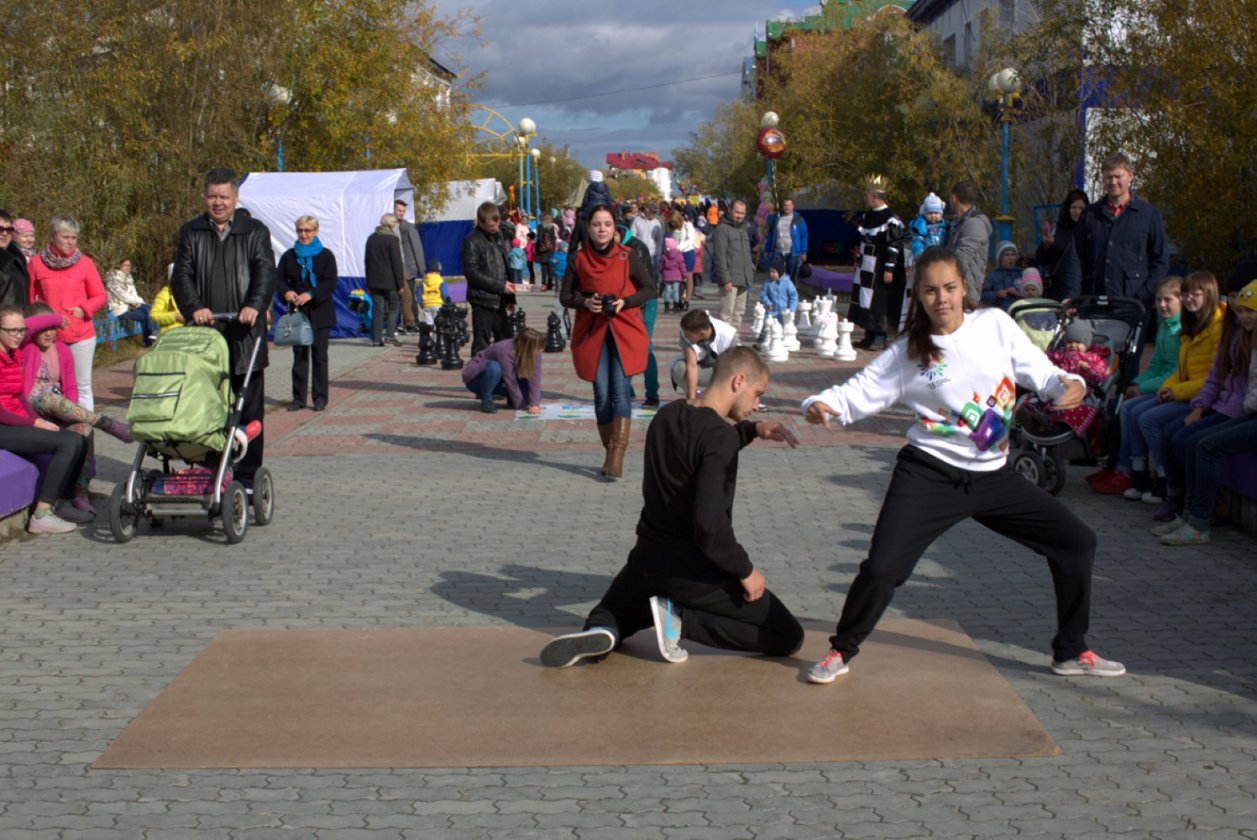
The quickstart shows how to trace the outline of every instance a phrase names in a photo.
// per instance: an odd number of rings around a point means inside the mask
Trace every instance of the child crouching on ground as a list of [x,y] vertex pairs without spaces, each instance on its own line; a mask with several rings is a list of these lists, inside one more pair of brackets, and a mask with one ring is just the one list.
[[83,435],[88,441],[87,455],[77,480],[72,502],[74,508],[90,515],[96,513],[87,496],[90,480],[95,471],[92,430],[98,428],[126,443],[132,443],[128,424],[84,408],[77,404],[78,395],[73,358],[69,348],[55,337],[58,329],[63,326],[63,316],[55,314],[46,303],[36,302],[25,309],[28,342],[20,350],[21,360],[28,404],[37,416]]
[[757,340],[762,344],[767,336],[767,320],[772,317],[784,325],[786,312],[796,312],[798,303],[797,291],[790,277],[786,272],[786,262],[779,257],[775,257],[770,265],[768,278],[761,290],[760,302],[765,308],[765,326]]
[[[1110,371],[1111,349],[1102,345],[1093,343],[1093,330],[1087,322],[1077,319],[1065,329],[1063,348],[1046,353],[1050,361],[1060,369],[1082,377],[1089,386],[1099,386],[1109,377]],[[1075,434],[1085,439],[1087,432],[1098,413],[1097,399],[1088,395],[1081,404],[1073,408],[1062,410],[1052,408],[1031,397],[1026,402],[1025,410],[1044,419],[1050,424],[1060,421],[1068,425]]]
[[430,325],[434,325],[436,316],[441,306],[450,299],[441,275],[442,267],[437,259],[427,260],[426,272],[422,280],[422,292],[421,301],[425,321]]

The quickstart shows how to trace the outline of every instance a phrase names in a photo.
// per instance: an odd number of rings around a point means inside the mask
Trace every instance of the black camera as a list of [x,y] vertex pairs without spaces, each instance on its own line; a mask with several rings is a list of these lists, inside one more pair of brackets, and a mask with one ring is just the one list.
[[617,313],[614,304],[617,299],[615,295],[609,294],[600,296],[602,312],[606,317],[614,317]]

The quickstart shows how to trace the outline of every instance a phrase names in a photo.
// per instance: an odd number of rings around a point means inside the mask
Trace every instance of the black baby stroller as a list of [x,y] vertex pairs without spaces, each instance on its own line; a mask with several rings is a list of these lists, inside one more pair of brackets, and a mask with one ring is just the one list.
[[[261,425],[239,426],[244,399],[264,334],[253,343],[249,368],[233,407],[229,348],[223,335],[213,327],[185,326],[163,334],[152,351],[137,361],[135,383],[127,417],[132,435],[140,443],[129,476],[115,487],[109,502],[109,527],[117,542],[127,542],[135,536],[139,517],[145,517],[153,528],[172,518],[221,518],[228,544],[240,543],[246,533],[250,506],[257,526],[265,526],[273,519],[274,491],[271,473],[261,466],[254,475],[252,503],[243,484],[233,479],[231,467],[241,459]],[[160,468],[144,468],[144,460],[150,456],[160,461]],[[214,321],[230,321],[236,314],[214,314]],[[178,460],[187,465],[178,469],[171,463]]]
[[1020,394],[1014,412],[1014,426],[1010,433],[1010,462],[1017,472],[1055,496],[1063,488],[1068,465],[1071,461],[1094,465],[1104,456],[1116,425],[1125,384],[1133,378],[1143,334],[1145,310],[1141,302],[1131,298],[1098,296],[1078,298],[1065,305],[1052,300],[1038,299],[1015,303],[1008,312],[1036,345],[1047,351],[1060,349],[1064,343],[1064,329],[1076,320],[1086,320],[1093,331],[1093,344],[1102,344],[1110,350],[1110,365],[1103,382],[1089,386],[1087,399],[1098,411],[1085,435],[1080,435],[1068,424],[1058,419],[1031,394]]

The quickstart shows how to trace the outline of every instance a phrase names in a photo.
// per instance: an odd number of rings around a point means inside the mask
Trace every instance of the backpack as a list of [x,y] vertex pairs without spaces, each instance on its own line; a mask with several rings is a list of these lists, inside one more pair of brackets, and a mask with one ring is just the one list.
[[199,457],[214,451],[221,451],[227,444],[226,427],[231,396],[229,351],[225,337],[217,329],[185,326],[162,335],[152,351],[137,359],[134,385],[127,416],[133,438],[186,457]]

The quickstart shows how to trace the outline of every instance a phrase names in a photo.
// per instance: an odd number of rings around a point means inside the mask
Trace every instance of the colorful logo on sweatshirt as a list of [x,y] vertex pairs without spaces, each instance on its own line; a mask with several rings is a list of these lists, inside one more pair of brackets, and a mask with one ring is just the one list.
[[[937,420],[918,416],[918,423],[931,434],[943,437],[950,437],[960,434],[966,434],[981,453],[993,448],[1006,449],[1015,399],[1015,386],[1006,376],[999,383],[992,394],[984,399],[975,391],[958,413],[940,406],[935,412],[943,419]],[[923,376],[929,376],[925,366],[921,366]]]
[[920,375],[926,378],[928,383],[928,387],[933,390],[945,384],[949,381],[946,377],[947,364],[940,359],[932,358],[928,364],[918,364]]

